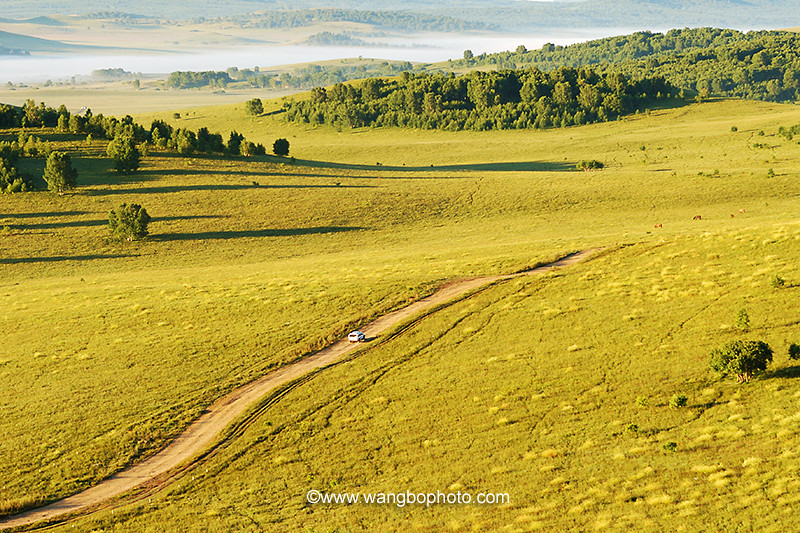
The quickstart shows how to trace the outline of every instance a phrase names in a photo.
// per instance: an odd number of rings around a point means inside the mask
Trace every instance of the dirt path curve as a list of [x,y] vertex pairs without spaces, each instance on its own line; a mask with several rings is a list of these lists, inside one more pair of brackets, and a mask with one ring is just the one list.
[[[213,444],[221,431],[267,393],[314,370],[328,365],[360,346],[344,339],[260,378],[233,391],[213,404],[193,423],[163,450],[143,461],[79,493],[48,505],[0,520],[0,529],[26,526],[42,521],[52,521],[62,515],[86,512],[108,500],[149,482],[157,481],[160,476],[164,476],[163,484],[171,478],[164,475],[182,463],[195,458]],[[588,250],[571,254],[556,261],[519,274],[482,277],[455,281],[446,285],[433,294],[375,320],[361,329],[368,338],[374,338],[407,319],[491,283],[524,275],[540,274],[555,268],[568,266],[584,260],[597,250]]]

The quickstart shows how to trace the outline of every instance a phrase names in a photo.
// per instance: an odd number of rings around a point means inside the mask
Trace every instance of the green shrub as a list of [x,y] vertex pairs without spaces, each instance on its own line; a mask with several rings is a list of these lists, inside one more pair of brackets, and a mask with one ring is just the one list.
[[137,240],[142,239],[148,235],[148,225],[151,219],[149,215],[143,207],[137,204],[123,204],[111,210],[109,214],[109,229],[113,238],[120,240]]
[[276,155],[281,156],[287,156],[289,153],[289,141],[284,138],[279,138],[274,142],[273,147],[273,151]]
[[792,360],[796,360],[800,359],[800,345],[796,344],[797,343],[792,343],[789,347],[788,351],[789,357]]
[[773,288],[780,288],[785,286],[785,280],[780,274],[776,274],[772,276],[770,283]]
[[669,405],[674,408],[678,408],[687,406],[688,401],[688,397],[684,394],[674,394],[670,400]]
[[605,167],[602,162],[595,160],[582,160],[576,165],[576,169],[579,170],[589,171],[590,170],[599,170]]
[[649,398],[644,396],[640,396],[636,398],[636,404],[640,407],[647,407],[649,403]]
[[254,98],[246,102],[245,107],[248,114],[256,116],[263,114],[263,104],[260,98]]
[[743,331],[748,331],[750,328],[750,322],[749,315],[746,308],[743,307],[739,309],[735,323],[735,327]]
[[755,373],[765,370],[767,366],[773,359],[773,352],[767,343],[760,341],[745,341],[737,340],[727,343],[723,348],[712,350],[709,365],[711,369],[723,375],[730,373],[736,375],[738,383],[748,382]]
[[675,442],[667,442],[662,445],[662,447],[665,451],[674,452],[677,450],[677,443]]

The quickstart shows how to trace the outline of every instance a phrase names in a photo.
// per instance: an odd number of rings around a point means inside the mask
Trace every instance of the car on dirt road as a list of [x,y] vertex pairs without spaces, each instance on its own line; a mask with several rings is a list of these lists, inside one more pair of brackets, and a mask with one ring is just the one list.
[[354,343],[359,342],[363,342],[367,339],[366,338],[364,333],[360,331],[354,331],[350,333],[349,334],[347,338],[348,338],[349,342]]

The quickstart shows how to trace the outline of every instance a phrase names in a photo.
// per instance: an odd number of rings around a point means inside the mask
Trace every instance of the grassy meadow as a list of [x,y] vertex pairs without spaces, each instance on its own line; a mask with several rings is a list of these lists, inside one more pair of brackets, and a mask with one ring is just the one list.
[[[0,316],[6,341],[0,347],[0,379],[3,384],[0,454],[0,508],[7,511],[74,493],[162,446],[217,397],[456,277],[513,272],[573,250],[607,246],[606,256],[556,274],[505,282],[430,317],[295,389],[256,420],[245,434],[149,503],[69,524],[85,530],[159,530],[159,524],[180,523],[188,530],[242,529],[393,530],[409,524],[420,529],[595,526],[660,528],[680,525],[680,513],[710,523],[768,525],[791,510],[799,463],[794,457],[796,372],[786,360],[786,343],[799,342],[797,298],[800,189],[796,167],[800,146],[775,134],[779,127],[800,123],[800,108],[761,102],[721,101],[649,112],[612,123],[548,131],[448,132],[314,128],[284,123],[279,114],[248,118],[241,104],[138,115],[142,124],[158,117],[180,127],[238,133],[269,146],[280,136],[290,140],[292,158],[195,158],[152,151],[137,174],[118,177],[102,154],[106,143],[46,132],[37,133],[74,154],[80,188],[61,197],[44,192],[0,197]],[[509,492],[510,507],[307,506],[303,494],[310,489],[347,491],[454,490]],[[768,341],[776,351],[775,371],[748,385],[717,381],[706,370],[709,350],[740,334],[732,324],[743,305],[752,317],[752,335]],[[122,244],[107,241],[107,211],[123,202],[142,204],[154,218],[147,242]],[[607,168],[597,173],[572,170],[580,159],[601,159]],[[667,400],[677,392],[689,396],[689,407],[670,409]],[[781,273],[789,282],[782,290],[770,287],[770,276]],[[41,172],[41,161],[26,161],[31,173]]]
[[[745,529],[784,531],[797,525],[799,398],[799,365],[787,359],[786,346],[800,337],[797,305],[800,226],[796,223],[713,232],[616,249],[593,261],[540,278],[519,278],[497,286],[416,323],[412,328],[297,387],[257,418],[244,434],[161,493],[141,503],[77,522],[76,527],[89,531],[157,531],[165,523],[189,531],[239,530],[244,531],[434,531],[635,530],[639,531]],[[331,493],[426,492],[509,493],[509,505],[308,505],[304,496],[310,488]],[[775,350],[775,365],[763,377],[746,385],[718,380],[707,371],[708,351],[726,341],[744,336],[765,339]],[[744,305],[752,319],[750,333],[734,328],[736,311]],[[778,271],[793,282],[786,288],[772,288],[769,277]],[[676,393],[689,397],[685,408],[668,405]]]

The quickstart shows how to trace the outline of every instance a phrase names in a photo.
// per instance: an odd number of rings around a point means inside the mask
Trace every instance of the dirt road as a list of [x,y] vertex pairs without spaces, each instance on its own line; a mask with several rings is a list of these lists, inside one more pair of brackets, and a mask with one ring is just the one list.
[[[112,499],[146,483],[155,486],[168,483],[170,479],[169,472],[194,460],[215,443],[220,433],[251,406],[266,394],[314,370],[328,365],[360,346],[343,339],[333,344],[237,389],[219,400],[162,451],[84,491],[51,504],[0,520],[0,529],[26,526],[42,521],[53,521],[70,514],[85,513]],[[381,317],[361,329],[368,338],[374,338],[407,319],[422,313],[491,283],[524,275],[540,274],[555,268],[568,266],[585,259],[597,250],[590,250],[572,254],[552,263],[519,274],[481,277],[456,281],[446,285],[434,294]]]

